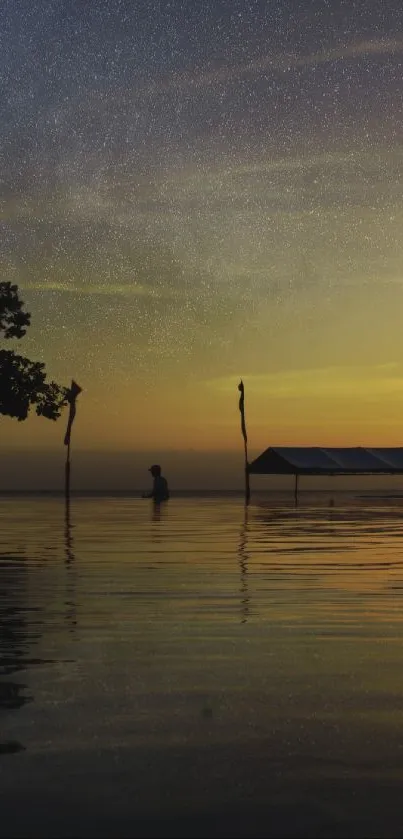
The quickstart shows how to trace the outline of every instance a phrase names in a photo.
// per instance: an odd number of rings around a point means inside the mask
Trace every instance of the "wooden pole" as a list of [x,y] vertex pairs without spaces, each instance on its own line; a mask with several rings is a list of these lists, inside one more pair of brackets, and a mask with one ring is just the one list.
[[241,430],[244,442],[244,454],[245,486],[245,503],[249,505],[250,497],[250,490],[249,471],[248,454],[247,441],[248,443],[245,418],[244,397],[244,385],[242,379],[237,389],[240,391],[239,408],[241,415]]
[[67,428],[64,440],[64,444],[67,448],[65,468],[65,491],[66,503],[69,499],[70,495],[70,459],[71,437],[72,426],[76,413],[76,401],[77,397],[82,390],[73,379],[70,387],[66,394],[69,405],[69,414]]
[[299,476],[298,473],[295,473],[295,486],[294,495],[295,503],[297,506],[298,502],[298,480]]

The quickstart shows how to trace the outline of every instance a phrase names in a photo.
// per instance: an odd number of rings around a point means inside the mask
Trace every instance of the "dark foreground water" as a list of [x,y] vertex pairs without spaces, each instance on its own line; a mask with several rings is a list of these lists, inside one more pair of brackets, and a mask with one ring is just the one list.
[[295,509],[291,498],[256,500],[246,512],[237,498],[174,498],[158,513],[149,502],[126,498],[74,498],[66,518],[63,498],[0,498],[0,836],[165,836],[396,837],[403,833],[403,500],[359,499],[341,495],[333,498],[306,495]]

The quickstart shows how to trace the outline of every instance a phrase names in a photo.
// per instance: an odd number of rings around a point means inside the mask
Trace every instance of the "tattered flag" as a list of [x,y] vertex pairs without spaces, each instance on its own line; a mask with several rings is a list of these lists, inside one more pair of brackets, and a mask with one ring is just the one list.
[[72,379],[71,387],[67,395],[67,399],[70,405],[68,421],[67,428],[64,440],[64,445],[68,446],[70,445],[71,433],[73,423],[76,413],[76,400],[78,395],[82,392],[82,388]]
[[244,399],[244,385],[241,379],[238,389],[240,391],[239,408],[241,415],[241,429],[243,437],[245,444],[247,443],[247,436],[245,420]]

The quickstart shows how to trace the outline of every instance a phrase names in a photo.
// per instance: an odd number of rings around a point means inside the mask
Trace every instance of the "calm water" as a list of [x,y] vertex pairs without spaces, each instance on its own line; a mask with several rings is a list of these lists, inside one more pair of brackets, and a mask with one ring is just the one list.
[[246,513],[240,498],[174,498],[158,513],[149,502],[128,498],[73,498],[66,517],[63,498],[0,497],[0,835],[113,836],[402,836],[403,828],[403,499],[359,499],[341,495],[333,497],[303,495],[297,509],[289,497],[254,500]]

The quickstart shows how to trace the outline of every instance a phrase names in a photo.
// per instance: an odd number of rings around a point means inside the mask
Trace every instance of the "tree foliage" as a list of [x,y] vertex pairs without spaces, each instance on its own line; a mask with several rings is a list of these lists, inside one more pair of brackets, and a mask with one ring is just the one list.
[[26,329],[30,324],[30,314],[23,311],[22,308],[24,304],[19,298],[18,293],[18,287],[8,282],[0,282],[0,336],[2,333],[4,338],[22,338],[26,333]]
[[[46,382],[45,364],[38,362],[33,362],[11,350],[0,349],[0,414],[16,418],[20,421],[25,420],[31,407],[35,406],[36,413],[40,416],[55,420],[59,417],[63,406],[67,404],[68,390],[52,381]],[[23,311],[24,302],[20,300],[18,293],[18,287],[8,282],[0,282],[0,336],[6,339],[15,338],[20,339],[26,334],[26,330],[30,323],[30,314]]]

